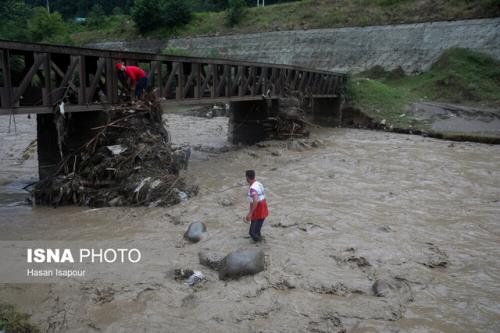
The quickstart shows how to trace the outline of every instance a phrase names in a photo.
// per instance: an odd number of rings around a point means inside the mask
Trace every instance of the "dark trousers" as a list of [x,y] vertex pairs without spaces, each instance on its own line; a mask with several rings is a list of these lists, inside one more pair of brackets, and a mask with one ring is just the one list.
[[249,231],[249,233],[251,237],[254,241],[260,241],[262,236],[261,235],[261,230],[264,220],[265,219],[260,219],[258,220],[252,220],[251,223]]
[[141,98],[142,96],[143,91],[148,87],[148,78],[146,77],[140,78],[136,85],[135,94],[137,98]]

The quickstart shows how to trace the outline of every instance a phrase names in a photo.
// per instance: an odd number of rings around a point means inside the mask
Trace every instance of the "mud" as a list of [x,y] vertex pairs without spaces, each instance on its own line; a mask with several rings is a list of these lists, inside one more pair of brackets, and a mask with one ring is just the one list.
[[420,102],[422,103],[414,103],[410,108],[409,113],[417,120],[429,123],[432,131],[445,134],[450,133],[460,133],[478,137],[491,137],[500,138],[500,110],[472,107],[442,103]]
[[[118,331],[177,332],[422,332],[500,332],[500,246],[500,146],[461,142],[454,143],[416,136],[352,129],[315,129],[309,141],[320,140],[321,145],[269,143],[222,153],[194,151],[186,176],[200,184],[200,195],[171,208],[118,208],[86,209],[74,207],[52,208],[21,206],[2,206],[0,210],[0,240],[104,240],[110,242],[132,239],[148,251],[162,255],[165,259],[144,271],[140,282],[130,283],[120,270],[113,272],[114,283],[69,281],[50,284],[5,284],[0,287],[0,299],[32,315],[32,321],[48,332],[114,332]],[[217,272],[200,264],[198,253],[204,251],[231,252],[241,248],[258,248],[265,252],[265,271],[232,281],[219,281]],[[4,133],[6,118],[1,118],[2,138],[2,193],[10,180],[23,184],[37,173],[32,159],[22,162],[16,157],[34,138],[33,126],[18,124],[18,136],[12,137]],[[241,221],[247,209],[244,169],[256,168],[258,179],[266,186],[271,215],[263,226],[264,243],[254,245],[247,236],[248,226]],[[192,137],[171,135],[174,142],[194,141],[207,148],[207,141],[199,138],[209,134],[210,123],[225,119],[180,119],[180,126],[190,126]],[[185,267],[203,272],[207,280],[196,289],[168,277],[167,273]],[[206,236],[196,244],[185,242],[182,234],[193,221],[203,221],[207,226]],[[373,290],[375,281],[386,281],[385,297],[378,297]],[[227,144],[221,138],[225,127],[213,138],[215,150]],[[152,247],[159,242],[165,245],[161,248]],[[175,127],[175,121],[169,120],[170,127]]]

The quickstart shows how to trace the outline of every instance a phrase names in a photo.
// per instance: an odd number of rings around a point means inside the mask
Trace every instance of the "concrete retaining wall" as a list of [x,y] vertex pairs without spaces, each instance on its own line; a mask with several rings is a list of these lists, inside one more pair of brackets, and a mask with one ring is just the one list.
[[489,54],[500,60],[500,18],[489,19],[382,26],[367,27],[274,32],[255,34],[183,39],[173,39],[168,42],[167,47],[183,49],[196,56],[219,56],[234,59],[297,65],[329,70],[358,72],[379,64],[390,71],[400,66],[407,72],[418,72],[426,70],[437,59],[444,49],[455,47],[466,48]]

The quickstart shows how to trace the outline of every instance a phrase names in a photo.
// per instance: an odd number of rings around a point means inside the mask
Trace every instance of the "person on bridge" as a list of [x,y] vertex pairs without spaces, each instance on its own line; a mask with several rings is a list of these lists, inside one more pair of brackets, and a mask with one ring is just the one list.
[[265,195],[265,191],[263,185],[255,179],[255,170],[246,170],[246,179],[248,184],[250,185],[248,193],[249,208],[249,212],[245,218],[245,222],[251,222],[249,233],[252,239],[257,242],[262,240],[261,231],[262,226],[265,219],[269,214],[268,209],[267,203]]
[[116,67],[118,70],[126,74],[130,80],[130,86],[131,92],[135,90],[135,98],[139,99],[142,98],[143,92],[147,88],[148,84],[148,78],[146,72],[140,68],[136,66],[126,66],[122,63],[117,63]]

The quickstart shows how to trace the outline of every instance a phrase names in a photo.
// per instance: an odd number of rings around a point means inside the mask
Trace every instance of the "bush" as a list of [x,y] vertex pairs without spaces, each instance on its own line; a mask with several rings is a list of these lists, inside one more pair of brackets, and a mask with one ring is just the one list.
[[123,12],[122,8],[118,7],[114,7],[112,11],[112,15],[117,16],[125,15],[124,14],[124,10]]
[[5,0],[2,2],[0,2],[0,17],[2,17],[2,22],[0,25],[0,39],[21,40],[26,40],[26,33],[25,28],[27,24],[28,19],[31,15],[31,8],[22,1],[18,0]]
[[87,25],[93,27],[98,27],[102,25],[106,17],[105,11],[104,11],[103,7],[99,4],[94,4],[96,5],[92,6],[91,10],[88,15],[87,21]]
[[173,27],[185,24],[189,22],[191,18],[191,10],[183,1],[179,0],[135,0],[132,10],[132,16],[139,29],[144,32],[155,30],[164,26]]
[[173,27],[186,24],[191,20],[192,15],[191,10],[185,2],[181,0],[167,0],[165,4],[165,13],[166,17],[165,24]]
[[131,14],[134,21],[137,25],[141,31],[149,31],[154,29],[161,25],[162,21],[161,0],[135,0],[134,3]]
[[243,0],[229,0],[229,2],[226,17],[226,24],[230,27],[232,27],[240,23],[245,14],[247,5],[245,1]]

